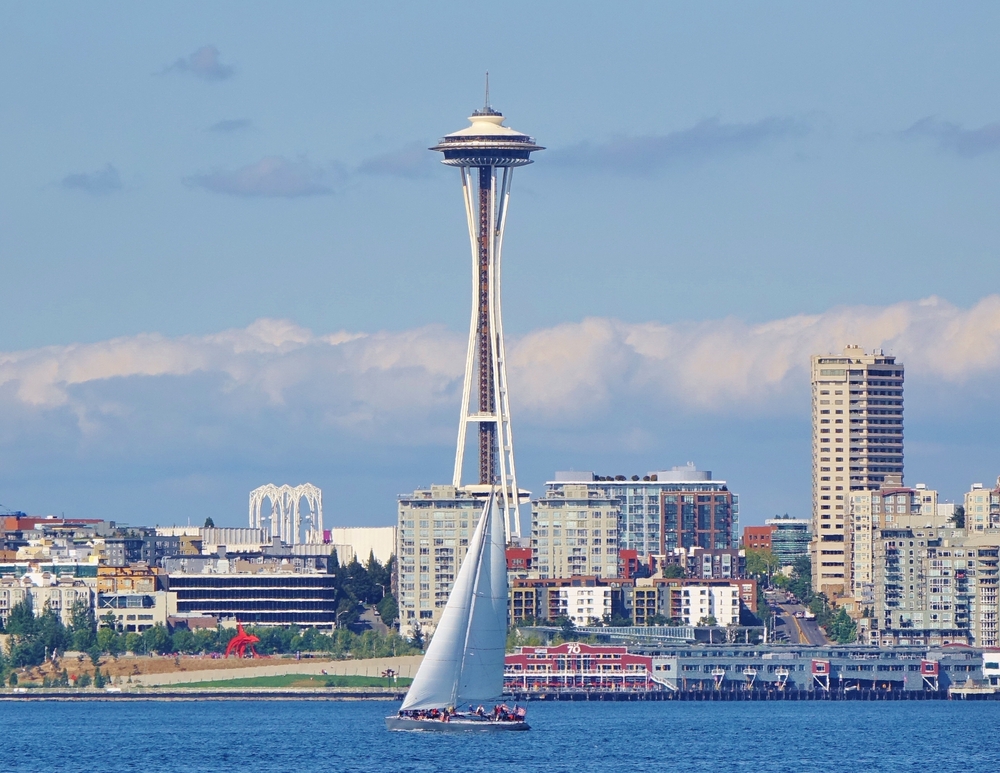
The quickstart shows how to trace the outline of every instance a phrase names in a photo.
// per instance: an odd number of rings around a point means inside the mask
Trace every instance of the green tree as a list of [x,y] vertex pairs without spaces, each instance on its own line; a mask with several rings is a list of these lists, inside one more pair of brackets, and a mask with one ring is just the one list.
[[100,662],[101,650],[95,645],[88,650],[87,653],[91,661],[92,665],[98,666]]
[[356,623],[360,617],[360,612],[358,603],[351,595],[341,597],[337,607],[336,618],[337,628],[347,628]]
[[780,562],[771,550],[750,548],[745,551],[746,555],[746,573],[751,576],[763,580],[770,584],[771,577],[774,571],[780,568]]
[[343,589],[355,602],[373,603],[379,599],[380,592],[366,568],[355,558],[344,567]]
[[8,681],[9,686],[13,688],[18,685],[18,677],[16,672],[11,671]]
[[214,630],[206,629],[200,629],[194,632],[194,638],[193,651],[199,653],[223,652],[231,636],[224,636],[223,630],[218,628]]
[[698,622],[697,625],[699,627],[713,627],[717,625],[717,619],[712,615],[702,617]]
[[7,633],[17,637],[29,637],[37,631],[37,622],[34,613],[31,595],[26,595],[24,599],[12,607],[8,616],[6,628]]
[[111,628],[103,627],[98,630],[96,640],[97,642],[96,646],[99,651],[107,653],[113,656],[119,655],[121,651],[122,641],[122,637]]
[[847,644],[855,641],[857,632],[857,626],[842,606],[827,624],[826,628],[831,638],[840,644]]
[[106,683],[106,678],[102,673],[99,667],[95,669],[93,680],[94,687],[98,689],[103,689]]
[[46,657],[56,652],[65,650],[70,640],[67,630],[57,615],[47,605],[40,616],[35,616],[30,596],[26,596],[25,600],[12,607],[8,620],[8,633],[13,636],[9,646],[9,665],[13,667],[30,667],[40,665]]
[[97,624],[93,609],[87,601],[79,600],[72,606],[69,630],[71,638],[71,648],[77,651],[85,652],[91,649],[96,643]]
[[147,653],[166,654],[170,652],[172,643],[171,638],[166,629],[163,625],[158,623],[144,631],[141,635],[144,648]]
[[811,562],[808,556],[804,556],[797,559],[792,566],[792,575],[790,581],[787,586],[788,591],[805,604],[808,605],[811,601],[813,597]]
[[552,622],[556,625],[560,627],[560,636],[565,641],[572,641],[577,639],[579,635],[577,631],[577,627],[573,620],[566,616],[559,616]]
[[394,596],[390,592],[378,603],[377,608],[382,622],[388,626],[392,626],[398,618],[398,605]]
[[140,654],[142,650],[143,641],[140,634],[134,632],[130,632],[125,635],[124,647],[126,652],[130,652],[134,654]]
[[86,688],[90,686],[92,681],[89,673],[85,672],[80,674],[76,681],[76,686],[79,688]]
[[662,576],[665,578],[670,578],[681,579],[686,577],[686,570],[679,564],[666,564],[662,570]]
[[37,637],[42,642],[43,652],[51,654],[57,651],[65,651],[72,641],[68,631],[57,614],[48,605],[47,604],[41,615],[36,619],[37,627]]
[[377,596],[375,600],[379,600],[390,593],[390,586],[394,556],[390,556],[384,567],[375,557],[372,550],[365,567],[372,583]]
[[171,636],[173,651],[188,654],[196,653],[196,640],[194,634],[186,627],[178,627]]
[[964,505],[956,505],[953,514],[949,520],[954,524],[955,528],[965,528],[966,513]]
[[204,528],[214,528],[215,526],[213,518],[210,516],[206,518],[204,524]]

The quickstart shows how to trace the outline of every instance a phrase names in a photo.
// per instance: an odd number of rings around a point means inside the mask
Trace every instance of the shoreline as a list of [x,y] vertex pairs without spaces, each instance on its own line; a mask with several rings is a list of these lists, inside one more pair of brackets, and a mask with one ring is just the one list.
[[0,691],[0,702],[102,702],[125,701],[166,701],[235,700],[239,701],[264,700],[357,701],[361,700],[402,701],[406,690],[370,688],[340,688],[308,689],[263,688],[227,689],[222,688],[154,690],[145,689],[110,692],[96,690],[31,688],[22,692]]

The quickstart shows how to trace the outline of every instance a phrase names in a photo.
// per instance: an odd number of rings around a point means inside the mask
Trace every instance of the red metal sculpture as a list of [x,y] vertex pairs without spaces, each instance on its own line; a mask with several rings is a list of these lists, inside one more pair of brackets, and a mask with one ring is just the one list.
[[231,653],[235,653],[237,657],[242,658],[246,657],[246,651],[248,647],[254,659],[260,657],[256,651],[253,645],[260,642],[259,637],[246,633],[241,623],[238,623],[237,634],[230,640],[225,651],[225,657],[228,658]]

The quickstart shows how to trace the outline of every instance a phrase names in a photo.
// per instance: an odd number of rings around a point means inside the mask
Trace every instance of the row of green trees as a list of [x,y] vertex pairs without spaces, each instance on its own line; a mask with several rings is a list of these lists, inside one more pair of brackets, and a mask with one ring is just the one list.
[[770,550],[748,549],[746,553],[747,574],[758,578],[758,616],[768,625],[775,610],[768,604],[764,591],[766,587],[773,587],[790,593],[815,615],[817,624],[824,628],[828,637],[841,644],[854,642],[857,638],[857,625],[843,607],[833,610],[825,595],[813,593],[812,582],[811,562],[808,556],[801,557],[793,563],[790,575],[775,573],[781,564]]
[[[96,667],[104,656],[117,657],[127,652],[135,654],[222,654],[234,632],[226,628],[191,630],[178,627],[172,631],[159,624],[140,633],[117,631],[109,625],[99,626],[90,609],[82,603],[73,608],[70,626],[65,626],[56,614],[47,608],[36,617],[29,598],[12,608],[6,631],[12,635],[6,652],[0,650],[0,679],[8,684],[13,670],[37,666],[70,650],[80,651],[88,656]],[[371,629],[358,634],[345,627],[326,634],[315,628],[248,626],[245,630],[261,639],[256,648],[261,655],[321,653],[335,657],[374,658],[418,653],[420,649],[394,631],[384,635]]]

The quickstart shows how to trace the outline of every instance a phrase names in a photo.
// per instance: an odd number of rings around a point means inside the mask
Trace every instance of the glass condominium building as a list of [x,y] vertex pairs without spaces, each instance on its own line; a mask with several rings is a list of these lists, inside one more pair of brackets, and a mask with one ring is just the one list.
[[711,471],[698,470],[692,463],[668,470],[651,472],[644,476],[604,476],[589,472],[565,471],[556,473],[554,480],[546,483],[546,496],[560,493],[567,484],[585,484],[602,492],[617,503],[619,511],[618,528],[618,548],[625,550],[636,550],[640,556],[658,555],[674,547],[689,547],[698,546],[708,549],[738,549],[739,497],[729,490],[725,481],[713,480]]

